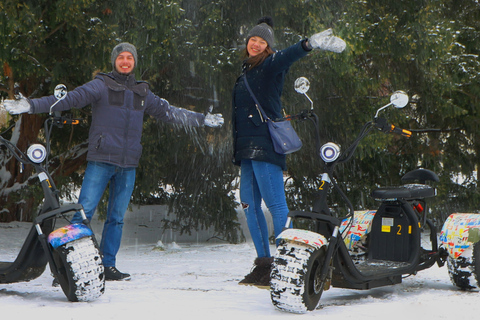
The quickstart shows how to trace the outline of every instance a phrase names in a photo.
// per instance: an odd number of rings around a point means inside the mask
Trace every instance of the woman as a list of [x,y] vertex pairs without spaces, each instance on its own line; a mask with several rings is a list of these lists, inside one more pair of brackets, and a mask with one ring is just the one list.
[[290,66],[296,61],[305,56],[314,48],[319,48],[325,50],[338,51],[338,40],[344,43],[341,39],[331,36],[331,30],[314,35],[310,40],[303,40],[296,44],[285,49],[275,52],[272,48],[274,43],[273,20],[269,17],[262,17],[248,33],[242,75],[237,79],[233,91],[233,110],[234,164],[241,166],[240,189],[241,203],[246,215],[247,223],[257,254],[252,271],[239,283],[263,286],[268,286],[270,281],[270,273],[273,260],[270,254],[269,241],[269,234],[265,216],[261,208],[262,199],[272,215],[275,237],[279,235],[285,225],[289,210],[286,201],[283,179],[283,171],[287,169],[285,155],[275,153],[266,122],[262,122],[262,117],[253,99],[246,86],[244,76],[245,75],[252,92],[270,119],[282,118],[280,97],[281,97],[285,76]]

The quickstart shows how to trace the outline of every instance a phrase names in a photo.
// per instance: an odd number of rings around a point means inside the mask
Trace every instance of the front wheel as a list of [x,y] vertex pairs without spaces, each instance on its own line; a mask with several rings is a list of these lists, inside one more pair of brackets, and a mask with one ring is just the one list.
[[104,269],[99,251],[91,237],[85,237],[67,243],[53,250],[54,260],[58,267],[58,271],[57,279],[68,300],[73,302],[84,301],[92,301],[104,294],[105,286]]
[[473,244],[472,251],[472,255],[462,256],[458,257],[460,258],[455,259],[449,256],[447,259],[447,263],[449,275],[452,283],[462,290],[466,290],[480,288],[480,243],[478,242]]
[[317,249],[302,243],[285,242],[278,247],[275,255],[271,277],[271,286],[270,290],[272,302],[274,306],[281,310],[296,313],[304,313],[315,309],[318,305],[321,295],[323,291],[324,283],[320,282],[319,277],[322,267],[325,262],[325,251],[323,248]]

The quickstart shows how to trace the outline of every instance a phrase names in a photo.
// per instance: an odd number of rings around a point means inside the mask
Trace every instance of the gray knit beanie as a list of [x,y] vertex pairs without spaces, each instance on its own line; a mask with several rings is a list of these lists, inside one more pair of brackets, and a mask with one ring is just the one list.
[[273,48],[274,42],[273,19],[270,17],[263,17],[258,20],[257,25],[250,30],[247,36],[246,42],[248,43],[249,39],[252,37],[256,36],[260,37],[265,40],[270,47]]
[[134,58],[135,62],[134,68],[137,64],[137,54],[136,47],[133,45],[127,42],[123,42],[115,46],[112,51],[111,56],[111,61],[113,69],[115,70],[115,61],[119,54],[123,52],[128,52],[132,54]]

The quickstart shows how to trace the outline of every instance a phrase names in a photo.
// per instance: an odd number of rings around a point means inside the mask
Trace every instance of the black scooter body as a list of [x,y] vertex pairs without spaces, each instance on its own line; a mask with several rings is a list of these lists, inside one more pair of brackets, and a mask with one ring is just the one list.
[[[38,234],[34,226],[32,226],[22,247],[15,261],[11,262],[0,262],[0,283],[10,283],[30,281],[39,277],[44,272],[48,259],[41,243],[38,238]],[[53,231],[52,222],[46,222],[41,225],[42,229],[49,233],[49,232]]]
[[[47,170],[41,163],[45,160],[50,149],[49,139],[52,126],[61,126],[65,124],[74,123],[72,119],[59,116],[48,117],[45,124],[47,148],[37,144],[29,147],[28,156],[17,148],[13,143],[0,136],[0,141],[17,160],[24,165],[32,165],[35,169],[44,193],[44,200],[41,208],[37,215],[17,256],[13,262],[0,262],[0,283],[6,283],[27,282],[37,278],[44,273],[47,263],[49,264],[51,273],[58,282],[69,301],[91,301],[101,296],[104,292],[105,283],[102,259],[97,241],[81,204],[60,205],[60,201],[57,190],[51,176]],[[71,224],[71,217],[77,213],[81,214],[83,222],[76,224]],[[62,94],[63,84],[56,87],[56,98],[58,87]],[[60,99],[66,95],[65,91]]]
[[37,217],[31,227],[23,245],[16,259],[12,262],[0,262],[0,283],[5,283],[26,282],[38,278],[45,270],[47,262],[50,266],[51,271],[54,276],[58,275],[59,269],[51,253],[52,249],[47,239],[47,235],[51,233],[55,227],[55,218],[74,213],[84,209],[80,204],[73,204],[60,207],[41,214]]
[[[321,144],[317,117],[313,110],[313,103],[306,93],[309,87],[309,81],[302,77],[295,80],[295,90],[308,98],[312,106],[310,111],[304,111],[288,119],[311,120],[315,128],[316,149],[324,166],[311,212],[301,211],[290,212],[284,229],[277,238],[278,244],[271,273],[270,294],[273,305],[283,311],[302,313],[317,309],[323,290],[328,290],[330,286],[362,290],[401,283],[404,276],[412,275],[437,263],[440,267],[449,262],[450,277],[459,288],[472,288],[469,277],[474,275],[479,279],[478,263],[480,255],[480,246],[472,257],[463,257],[455,261],[444,246],[438,247],[436,226],[427,218],[428,212],[427,199],[436,195],[435,189],[428,185],[427,181],[439,181],[438,176],[430,170],[418,169],[405,174],[401,181],[417,181],[399,186],[376,189],[370,195],[381,203],[376,211],[369,210],[355,211],[354,206],[337,181],[335,171],[336,166],[351,160],[361,141],[373,130],[410,137],[412,132],[389,124],[385,118],[379,117],[380,112],[391,105],[402,109],[408,102],[408,95],[402,91],[395,91],[390,98],[390,103],[378,109],[373,119],[365,124],[353,142],[341,151],[340,146],[332,142]],[[337,192],[347,209],[347,216],[338,218],[329,208],[328,194],[333,190]],[[468,214],[451,218],[450,226],[457,226],[469,219],[480,225],[480,219],[476,220]],[[444,234],[442,244],[447,240],[447,236],[464,239],[466,234]],[[422,233],[429,229],[429,245],[424,241]],[[442,232],[447,233],[444,226]],[[457,249],[456,254],[462,254]],[[471,271],[465,271],[466,266]]]
[[[421,202],[426,213],[428,209],[425,199],[435,196],[435,190],[427,184],[408,184],[401,186],[376,189],[371,196],[382,201],[372,221],[372,226],[368,238],[368,253],[363,265],[353,259],[343,240],[338,241],[333,253],[331,285],[335,287],[365,290],[373,288],[401,283],[404,275],[414,274],[437,263],[444,264],[445,253],[438,250],[435,225],[427,219],[423,219],[430,229],[431,251],[427,252],[420,246],[421,234],[419,215],[413,210],[412,201]],[[298,219],[315,221],[314,232],[322,235],[327,239],[331,239],[335,228],[341,225],[341,220],[327,213],[319,213],[322,209],[317,207],[318,212],[291,211],[288,216],[293,221]],[[438,176],[430,170],[418,169],[407,173],[401,181],[416,180],[425,183],[426,180],[438,181]],[[392,226],[396,229],[386,233],[382,221],[386,220],[393,221]],[[384,260],[390,262],[388,267],[380,266]],[[324,212],[330,210],[323,207]]]

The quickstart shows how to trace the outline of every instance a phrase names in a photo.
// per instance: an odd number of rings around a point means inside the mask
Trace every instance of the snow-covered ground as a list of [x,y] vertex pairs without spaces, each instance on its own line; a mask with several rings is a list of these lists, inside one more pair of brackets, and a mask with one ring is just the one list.
[[[39,278],[28,283],[0,284],[0,309],[2,319],[116,319],[204,319],[265,319],[269,318],[288,319],[312,318],[331,319],[415,319],[466,319],[480,314],[480,297],[478,292],[461,292],[450,283],[446,267],[440,268],[435,267],[408,278],[400,285],[361,291],[333,288],[323,294],[320,309],[303,315],[289,314],[276,310],[271,303],[268,290],[236,284],[250,269],[255,256],[253,245],[249,242],[237,245],[199,242],[170,244],[165,251],[156,250],[156,242],[140,241],[126,241],[118,256],[118,269],[132,274],[132,280],[121,282],[107,282],[105,294],[97,301],[86,303],[69,303],[60,289],[51,286],[52,278],[48,271]],[[14,222],[0,225],[0,262],[13,260],[29,228],[29,223]],[[137,240],[142,234],[135,234]],[[127,234],[126,239],[134,237]]]

